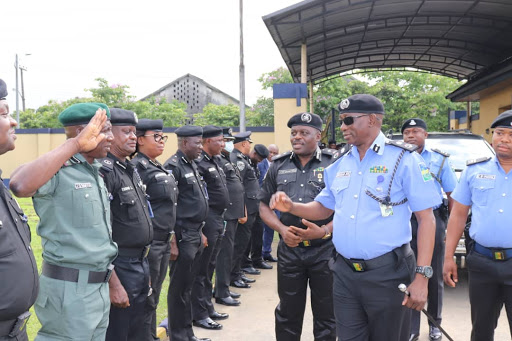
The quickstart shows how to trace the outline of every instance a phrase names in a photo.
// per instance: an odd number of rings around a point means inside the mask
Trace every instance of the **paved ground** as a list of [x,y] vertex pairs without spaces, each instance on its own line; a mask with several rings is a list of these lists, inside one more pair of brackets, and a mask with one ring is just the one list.
[[[236,307],[228,307],[216,304],[217,311],[231,314],[230,318],[221,322],[224,326],[223,330],[217,331],[210,331],[194,327],[195,335],[199,337],[208,337],[215,341],[270,341],[275,340],[274,331],[274,310],[278,302],[276,278],[276,267],[274,262],[274,270],[262,270],[262,274],[258,276],[252,276],[258,281],[249,289],[238,289],[233,291],[241,293],[242,306]],[[448,287],[445,292],[445,305],[443,326],[453,339],[457,341],[464,340],[469,340],[471,329],[469,304],[467,290],[467,273],[462,271],[458,287],[454,289]],[[498,341],[511,339],[505,312],[503,309],[494,339]],[[308,303],[301,341],[313,341],[312,328],[312,319],[311,310]],[[422,321],[420,341],[428,341],[428,329],[426,317],[422,316]]]

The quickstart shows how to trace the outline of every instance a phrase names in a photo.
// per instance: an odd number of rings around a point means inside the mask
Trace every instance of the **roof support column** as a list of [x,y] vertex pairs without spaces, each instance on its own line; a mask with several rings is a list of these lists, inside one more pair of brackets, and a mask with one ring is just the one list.
[[301,83],[307,84],[307,46],[304,42],[301,46]]
[[468,101],[467,103],[466,120],[467,129],[471,131],[471,120],[470,122],[471,116],[471,101]]

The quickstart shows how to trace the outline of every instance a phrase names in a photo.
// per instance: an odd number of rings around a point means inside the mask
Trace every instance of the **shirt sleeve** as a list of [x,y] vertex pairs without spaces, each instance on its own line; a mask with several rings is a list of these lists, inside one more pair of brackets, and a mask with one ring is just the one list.
[[[406,153],[403,158],[402,161],[405,167],[402,167],[402,170],[400,178],[402,179],[402,187],[405,193],[412,211],[415,212],[421,211],[441,204],[441,199],[436,189],[434,182],[435,181],[422,157],[416,153]],[[398,173],[394,181],[396,181],[399,175]]]
[[336,200],[331,190],[331,186],[336,174],[337,167],[335,166],[337,162],[327,167],[324,173],[324,180],[325,186],[320,193],[316,196],[315,200],[327,208],[334,211],[335,210]]
[[275,168],[276,163],[274,162],[270,167],[267,172],[265,176],[260,190],[258,195],[258,199],[262,202],[268,205],[270,201],[272,195],[277,191],[276,176],[276,166]]
[[42,197],[54,193],[55,189],[57,188],[58,182],[59,172],[52,177],[52,178],[39,188],[33,196],[34,197]]
[[449,158],[448,157],[445,163],[441,172],[441,177],[442,187],[445,192],[453,192],[456,186],[458,181],[455,173],[449,160]]
[[469,185],[468,173],[469,167],[467,167],[462,173],[458,183],[455,188],[450,197],[463,205],[470,206],[472,202],[472,198],[471,191]]

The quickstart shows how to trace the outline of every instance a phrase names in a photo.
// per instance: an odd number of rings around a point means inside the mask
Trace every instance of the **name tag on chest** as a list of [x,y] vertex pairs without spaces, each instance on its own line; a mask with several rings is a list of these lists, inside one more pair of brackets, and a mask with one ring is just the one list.
[[75,183],[75,189],[92,188],[92,184],[90,183]]

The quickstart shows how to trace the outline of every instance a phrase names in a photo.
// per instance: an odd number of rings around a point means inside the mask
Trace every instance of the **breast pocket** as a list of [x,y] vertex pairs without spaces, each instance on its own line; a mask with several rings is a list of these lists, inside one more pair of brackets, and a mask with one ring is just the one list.
[[98,189],[90,188],[84,188],[82,189],[74,190],[72,195],[73,207],[73,222],[74,226],[82,227],[87,226],[97,225],[100,221],[103,213],[100,206],[97,196],[94,191]]
[[472,199],[474,203],[479,206],[486,206],[488,202],[489,194],[495,186],[495,181],[490,179],[479,179],[474,182],[474,186],[472,188]]
[[340,178],[335,178],[330,187],[331,192],[332,192],[336,199],[336,206],[340,205],[344,195],[345,190],[348,188],[350,181],[350,177],[338,177]]
[[297,193],[297,186],[296,184],[297,174],[298,173],[294,172],[292,173],[278,174],[276,179],[277,185],[277,190],[285,192],[289,197],[293,199],[293,198]]
[[147,188],[147,193],[150,197],[150,202],[157,201],[163,201],[170,200],[174,202],[175,198],[174,197],[175,188],[173,179],[169,176],[160,176],[150,183]]
[[140,213],[139,210],[138,199],[136,194],[134,190],[129,191],[121,192],[119,194],[119,202],[123,213],[123,216],[127,217],[131,220],[139,221],[139,217]]

